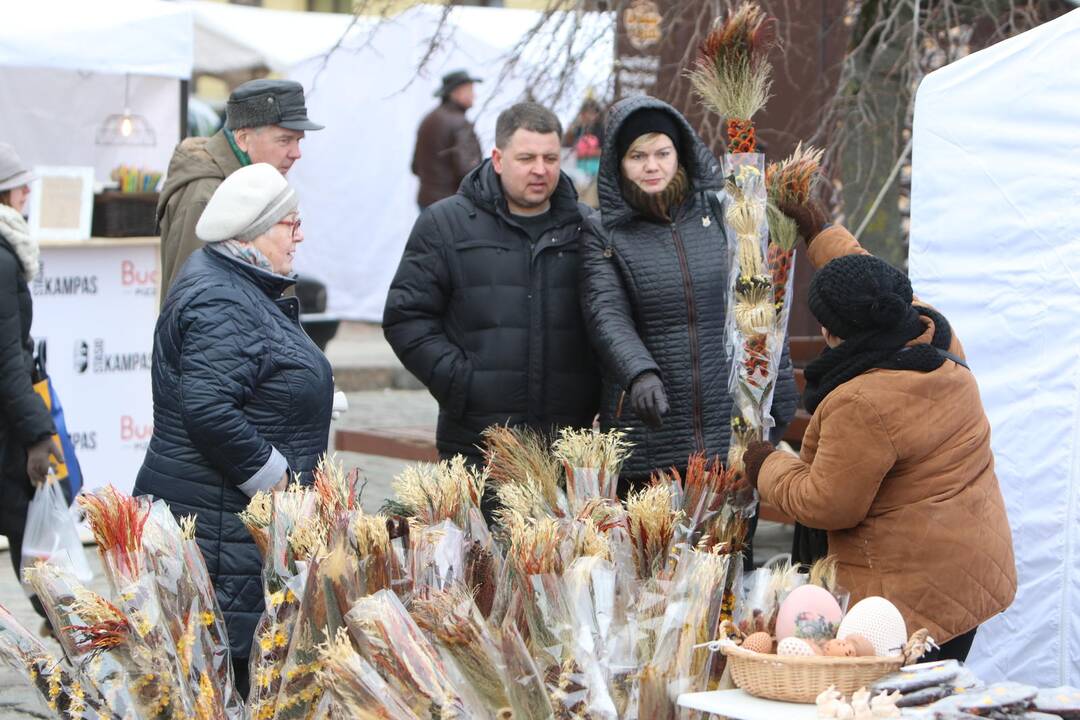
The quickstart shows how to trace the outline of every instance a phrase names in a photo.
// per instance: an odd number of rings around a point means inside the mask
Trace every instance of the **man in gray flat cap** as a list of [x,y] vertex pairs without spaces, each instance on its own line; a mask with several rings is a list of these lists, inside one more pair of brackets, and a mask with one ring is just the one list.
[[474,84],[483,80],[471,76],[464,70],[450,72],[442,78],[442,85],[434,94],[442,100],[440,105],[423,118],[418,129],[411,170],[419,179],[418,204],[421,210],[437,201],[455,194],[464,176],[482,161],[482,151],[471,122],[466,117],[466,112],[474,104]]
[[203,245],[196,237],[195,227],[210,198],[224,178],[242,167],[255,163],[268,163],[284,175],[301,156],[300,143],[307,131],[321,130],[323,126],[308,120],[302,85],[293,81],[259,79],[242,84],[233,91],[228,100],[225,127],[211,138],[189,138],[182,141],[174,151],[156,213],[161,233],[161,297],[163,302],[170,286],[189,255]]

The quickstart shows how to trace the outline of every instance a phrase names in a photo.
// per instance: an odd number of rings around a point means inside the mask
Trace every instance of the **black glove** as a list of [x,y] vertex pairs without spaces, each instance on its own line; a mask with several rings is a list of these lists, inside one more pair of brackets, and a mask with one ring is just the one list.
[[644,372],[632,384],[630,391],[631,403],[637,415],[652,429],[659,429],[662,425],[662,417],[668,413],[669,406],[663,384],[659,377],[653,372]]

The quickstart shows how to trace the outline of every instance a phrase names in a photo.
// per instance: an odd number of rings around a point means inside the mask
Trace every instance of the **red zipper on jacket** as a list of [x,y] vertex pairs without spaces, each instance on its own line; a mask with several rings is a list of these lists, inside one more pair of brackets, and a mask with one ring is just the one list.
[[703,452],[705,449],[701,403],[701,388],[699,346],[697,329],[696,308],[691,278],[683,244],[677,228],[677,223],[673,222],[671,226],[673,239],[680,266],[687,306],[688,326],[691,348],[692,390],[692,412],[695,446],[695,450]]

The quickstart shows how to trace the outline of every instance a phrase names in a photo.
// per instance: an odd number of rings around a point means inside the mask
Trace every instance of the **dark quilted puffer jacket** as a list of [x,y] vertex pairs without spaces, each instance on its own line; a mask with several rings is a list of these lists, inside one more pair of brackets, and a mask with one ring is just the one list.
[[422,213],[412,231],[388,295],[383,322],[385,336],[399,358],[440,403],[436,442],[441,455],[460,453],[477,458],[483,429],[495,424],[530,427],[547,432],[558,426],[591,427],[599,403],[600,373],[585,330],[578,298],[580,266],[578,241],[583,220],[570,178],[563,175],[551,200],[552,226],[534,247],[527,233],[509,214],[499,178],[488,159],[466,176],[457,195],[437,202]]
[[[656,469],[685,466],[689,454],[700,451],[727,457],[732,401],[728,391],[729,364],[724,345],[729,259],[717,193],[723,185],[719,163],[684,118],[667,103],[645,96],[621,101],[609,111],[599,175],[600,216],[592,215],[582,238],[583,268],[583,306],[592,341],[606,368],[600,416],[603,428],[626,428],[636,449],[623,467],[623,476],[640,480]],[[692,192],[669,224],[645,219],[626,202],[620,190],[620,161],[615,148],[620,126],[631,113],[642,108],[657,108],[672,114],[682,132],[678,147],[691,149],[680,160],[690,179]],[[671,409],[659,430],[650,430],[636,415],[629,401],[629,387],[638,376],[651,370],[662,378]],[[794,415],[797,399],[792,368],[785,349],[772,411],[779,429]]]
[[236,260],[206,246],[190,256],[170,290],[156,326],[152,374],[155,430],[136,482],[136,494],[148,494],[167,501],[175,515],[197,515],[196,534],[228,626],[233,658],[246,658],[263,605],[260,553],[236,514],[246,508],[250,493],[276,485],[285,471],[301,474],[301,482],[311,482],[311,472],[327,448],[333,393],[332,370],[326,358],[300,327],[298,301],[280,296],[293,281]]

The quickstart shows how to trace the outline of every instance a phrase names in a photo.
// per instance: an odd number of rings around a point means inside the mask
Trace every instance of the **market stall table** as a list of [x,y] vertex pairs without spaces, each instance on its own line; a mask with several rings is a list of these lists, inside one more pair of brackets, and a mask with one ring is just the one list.
[[[705,712],[715,716],[732,720],[817,720],[817,707],[813,704],[788,703],[757,698],[741,690],[730,690],[692,693],[685,693],[679,696],[677,703],[681,707]],[[911,710],[902,710],[902,717],[911,717]]]
[[677,701],[679,706],[708,713],[733,720],[815,720],[817,716],[817,709],[815,705],[790,703],[767,700],[755,697],[740,689],[681,694]]

